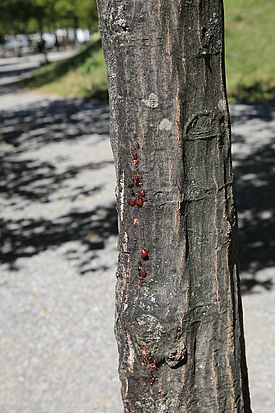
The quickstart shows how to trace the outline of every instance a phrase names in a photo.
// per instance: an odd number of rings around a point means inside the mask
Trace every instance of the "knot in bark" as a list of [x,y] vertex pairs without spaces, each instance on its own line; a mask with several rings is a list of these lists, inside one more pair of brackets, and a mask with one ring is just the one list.
[[187,350],[185,344],[181,341],[180,341],[176,343],[175,347],[174,347],[168,351],[165,357],[165,360],[169,367],[173,368],[177,368],[184,364],[186,364],[187,360]]

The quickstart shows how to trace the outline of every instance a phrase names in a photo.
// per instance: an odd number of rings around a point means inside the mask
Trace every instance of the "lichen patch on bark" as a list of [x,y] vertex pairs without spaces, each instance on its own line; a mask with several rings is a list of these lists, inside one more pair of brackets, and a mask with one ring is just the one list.
[[159,125],[159,129],[162,131],[170,131],[172,128],[172,122],[168,119],[163,119],[160,123]]

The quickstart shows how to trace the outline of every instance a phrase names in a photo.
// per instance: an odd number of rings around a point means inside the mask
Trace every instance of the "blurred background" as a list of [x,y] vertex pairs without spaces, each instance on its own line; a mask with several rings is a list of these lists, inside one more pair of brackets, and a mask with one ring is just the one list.
[[[0,384],[0,413],[122,413],[117,372],[117,352],[113,332],[117,225],[114,194],[115,182],[114,169],[108,134],[109,113],[106,75],[98,27],[95,0],[0,0],[0,234],[1,238],[0,289],[0,347],[1,361]],[[226,72],[232,124],[233,155],[239,222],[239,253],[251,395],[254,413],[273,413],[275,404],[275,291],[274,287],[275,271],[275,100],[275,53],[274,30],[275,0],[225,0]]]

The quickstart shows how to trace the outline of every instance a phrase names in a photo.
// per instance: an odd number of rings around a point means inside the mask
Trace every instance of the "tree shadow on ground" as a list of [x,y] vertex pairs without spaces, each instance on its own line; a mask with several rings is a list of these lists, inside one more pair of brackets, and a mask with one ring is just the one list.
[[103,264],[100,268],[93,268],[92,262],[96,255],[96,251],[104,249],[106,240],[112,236],[117,235],[117,218],[114,203],[108,207],[98,207],[91,211],[72,211],[53,220],[41,219],[18,219],[2,220],[2,245],[0,257],[2,263],[8,264],[11,269],[16,269],[16,259],[23,257],[31,257],[45,250],[59,247],[67,242],[77,241],[82,244],[79,252],[77,247],[73,252],[70,248],[66,251],[66,255],[70,258],[77,260],[81,276],[88,272],[107,269]]
[[236,144],[236,150],[234,155],[236,192],[239,217],[239,248],[240,270],[244,275],[241,281],[243,294],[259,291],[259,287],[269,291],[273,286],[272,277],[264,275],[259,277],[259,272],[268,269],[275,272],[275,160],[275,104],[262,104],[260,105],[251,105],[240,113],[232,116],[233,124],[241,125],[245,122],[258,122],[255,130],[249,137],[247,133],[233,136],[233,140]]
[[[2,69],[0,72],[0,77],[4,77],[8,79],[10,78],[14,79],[15,77],[19,77],[23,75],[25,75],[37,68],[37,65],[34,63],[33,65],[25,68],[18,68],[14,67],[14,69],[10,69],[8,66],[6,71]],[[9,85],[8,81],[5,85]],[[11,82],[12,83],[15,81]]]
[[[108,123],[109,117],[108,108],[100,103],[58,99],[60,100],[45,100],[29,105],[27,109],[18,108],[0,113],[2,149],[0,153],[1,171],[0,192],[3,215],[1,222],[1,246],[0,261],[11,270],[19,269],[17,260],[24,257],[29,258],[47,250],[63,247],[62,253],[67,259],[75,262],[80,275],[106,269],[108,265],[100,260],[96,260],[98,252],[106,247],[106,242],[117,234],[117,216],[114,204],[110,201],[107,205],[93,205],[92,201],[86,202],[104,189],[104,179],[95,184],[88,173],[104,174],[113,162],[108,158],[96,161],[92,146],[108,139]],[[80,157],[75,159],[73,151],[58,157],[54,151],[61,147],[65,149],[73,142],[79,143]],[[57,204],[65,200],[68,207],[64,210]],[[46,203],[54,213],[44,213]],[[91,158],[82,156],[85,151],[91,153]],[[35,211],[33,217],[27,210]],[[57,144],[50,147],[53,151],[49,150],[49,144]],[[90,158],[94,162],[87,162]]]
[[87,101],[72,99],[60,99],[52,100],[46,99],[41,101],[29,104],[27,108],[18,107],[14,110],[7,111],[3,110],[0,112],[1,140],[8,144],[18,148],[16,155],[20,150],[23,152],[33,149],[37,149],[45,145],[62,141],[79,140],[81,137],[95,134],[108,139],[109,125],[109,113],[108,108],[105,104],[95,101]]
[[[69,191],[65,191],[67,181],[71,181],[84,171],[98,170],[102,169],[107,165],[113,163],[110,161],[104,161],[93,163],[83,164],[79,166],[70,166],[61,172],[51,163],[32,159],[20,160],[13,157],[6,156],[0,157],[0,161],[2,166],[2,175],[0,183],[0,193],[2,198],[8,200],[14,198],[19,209],[21,208],[20,201],[24,200],[24,207],[28,206],[34,201],[38,201],[43,204],[60,199],[67,199],[73,201],[80,196],[88,196],[102,189],[102,185],[91,188],[86,188],[82,186],[73,189],[77,192],[73,193],[70,186]],[[60,189],[62,190],[59,195]]]

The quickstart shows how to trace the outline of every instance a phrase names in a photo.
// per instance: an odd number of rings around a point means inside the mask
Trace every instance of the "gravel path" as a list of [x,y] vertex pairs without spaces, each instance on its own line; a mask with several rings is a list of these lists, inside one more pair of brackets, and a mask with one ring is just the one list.
[[235,171],[239,219],[239,251],[244,311],[245,331],[253,413],[273,413],[275,409],[275,280],[275,122],[275,102],[271,104],[253,105],[237,105],[231,108],[233,139],[233,155]]
[[[117,353],[113,333],[114,292],[116,253],[116,215],[114,205],[114,171],[108,137],[108,111],[105,105],[93,102],[53,98],[20,92],[12,94],[5,93],[0,99],[1,208],[2,250],[0,272],[0,346],[1,362],[0,385],[0,413],[122,413],[117,374]],[[254,413],[273,413],[275,404],[275,325],[274,321],[275,301],[275,256],[274,252],[275,214],[274,159],[275,105],[263,106],[233,106],[232,111],[234,138],[234,153],[239,203],[241,269],[249,370]]]
[[116,215],[114,205],[114,171],[108,137],[108,112],[106,106],[94,102],[84,103],[80,101],[51,99],[36,95],[5,95],[0,99],[2,143],[0,147],[2,170],[1,175],[2,260],[0,286],[0,346],[1,362],[0,385],[0,413],[118,413],[122,412],[117,374],[117,352],[113,335],[114,291],[116,252]]

